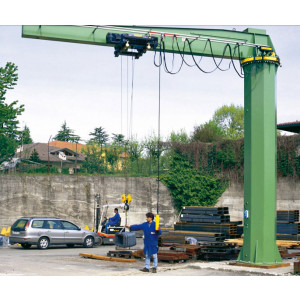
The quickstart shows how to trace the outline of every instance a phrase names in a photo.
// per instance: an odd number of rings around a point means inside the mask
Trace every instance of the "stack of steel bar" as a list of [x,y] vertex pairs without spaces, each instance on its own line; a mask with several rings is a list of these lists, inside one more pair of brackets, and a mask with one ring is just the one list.
[[237,259],[239,251],[239,248],[236,247],[236,244],[232,243],[211,243],[201,248],[201,253],[199,257],[199,259],[206,260],[226,260]]
[[237,225],[243,223],[240,221],[236,222],[224,223],[193,223],[177,222],[174,226],[174,230],[189,231],[193,231],[222,233],[224,234],[226,238],[237,238],[241,236],[241,235],[237,233]]
[[277,234],[276,239],[279,240],[297,241],[300,241],[300,234]]
[[282,222],[288,222],[290,223],[299,222],[299,210],[288,210],[286,211],[282,210],[278,210],[277,213],[277,221]]
[[165,230],[159,240],[159,246],[166,246],[174,244],[182,244],[186,243],[187,238],[195,238],[199,244],[213,242],[222,242],[226,238],[238,238],[242,235],[237,233],[237,225],[242,224],[242,221],[230,222],[230,219],[228,207],[202,207],[190,206],[188,207],[183,207],[180,222],[175,223],[174,230]]
[[166,246],[176,244],[184,244],[185,242],[185,236],[183,235],[177,235],[162,234],[160,237],[159,235],[158,246]]
[[296,251],[291,251],[286,248],[282,248],[280,249],[279,250],[280,254],[282,258],[291,258],[300,257],[300,251],[294,252]]
[[174,227],[175,230],[187,231],[208,232],[214,232],[223,233],[226,238],[237,238],[241,236],[237,231],[237,225],[242,224],[242,221],[230,222],[229,210],[228,207],[200,207],[191,206],[187,207],[183,207],[181,218],[180,222],[177,222]]
[[178,231],[174,230],[176,231],[169,231],[168,234],[164,234],[159,237],[159,246],[163,246],[177,244],[183,244],[186,242],[186,238],[188,237],[192,237],[196,239],[197,241],[201,242],[205,241],[206,242],[223,241],[225,239],[225,235],[221,233],[207,232],[184,231]]
[[[300,231],[299,214],[299,210],[278,210],[277,213],[277,234],[276,238],[277,240],[281,240],[300,241]],[[237,229],[237,234],[242,236],[243,232],[243,226],[238,224]],[[234,237],[229,237],[232,238]]]
[[183,207],[183,208],[181,216],[181,221],[184,222],[210,223],[226,223],[230,222],[230,217],[228,214],[228,207],[194,207],[190,206],[188,207]]
[[186,253],[182,252],[175,251],[169,250],[171,251],[159,251],[157,254],[159,262],[160,261],[167,261],[170,263],[177,262],[181,262],[189,260],[190,258]]
[[[276,243],[278,247],[280,247],[292,249],[300,249],[300,241],[284,240],[277,240]],[[234,243],[238,245],[239,246],[243,246],[243,238],[238,238],[240,239],[226,239],[225,242],[228,243]]]
[[285,240],[300,241],[300,231],[299,214],[299,210],[293,210],[289,211],[289,210],[285,211],[281,210],[277,212],[277,240]]
[[291,223],[281,222],[277,222],[277,233],[280,234],[300,234],[300,223]]
[[182,251],[186,253],[191,259],[198,259],[201,253],[201,248],[204,246],[194,245],[183,244],[181,245],[174,245],[170,247],[171,250]]
[[[158,260],[163,261],[168,261],[169,263],[186,261],[193,257],[188,254],[190,253],[186,253],[186,249],[182,248],[176,249],[172,249],[171,251],[170,247],[166,248],[167,247],[160,247],[158,253],[157,252]],[[144,252],[142,249],[131,253],[136,258],[145,258]],[[152,255],[151,254],[151,259],[153,259]]]

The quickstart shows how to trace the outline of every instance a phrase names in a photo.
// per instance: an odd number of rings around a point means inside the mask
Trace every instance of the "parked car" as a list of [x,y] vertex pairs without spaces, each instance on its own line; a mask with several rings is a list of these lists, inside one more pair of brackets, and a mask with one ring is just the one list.
[[57,218],[41,217],[22,217],[15,222],[11,227],[10,244],[20,243],[23,248],[29,248],[33,245],[37,245],[38,249],[46,249],[51,245],[65,244],[69,247],[74,247],[75,244],[82,245],[87,248],[90,248],[99,243],[99,236],[93,232],[82,228],[67,220]]

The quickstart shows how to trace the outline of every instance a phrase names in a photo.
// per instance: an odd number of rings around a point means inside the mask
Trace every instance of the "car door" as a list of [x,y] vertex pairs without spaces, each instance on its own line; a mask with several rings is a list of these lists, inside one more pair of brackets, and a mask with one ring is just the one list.
[[65,243],[71,243],[69,244],[76,243],[83,243],[83,239],[84,233],[79,227],[72,223],[68,221],[62,221],[62,224],[64,228],[65,238]]
[[44,225],[46,232],[50,239],[50,243],[55,244],[60,244],[65,243],[65,238],[64,229],[62,224],[61,221],[57,220],[45,220]]

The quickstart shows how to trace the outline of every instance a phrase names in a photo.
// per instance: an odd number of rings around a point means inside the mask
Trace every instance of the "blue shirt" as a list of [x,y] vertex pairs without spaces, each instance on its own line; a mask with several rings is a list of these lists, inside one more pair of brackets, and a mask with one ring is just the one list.
[[153,221],[150,223],[146,222],[138,225],[134,225],[130,226],[130,230],[133,231],[143,230],[144,232],[144,254],[149,253],[150,255],[155,254],[158,252],[158,238],[160,234],[161,236],[161,230],[157,231],[155,229],[155,222]]
[[109,217],[110,225],[117,225],[119,223],[120,217],[119,213],[117,212],[114,217],[110,218]]

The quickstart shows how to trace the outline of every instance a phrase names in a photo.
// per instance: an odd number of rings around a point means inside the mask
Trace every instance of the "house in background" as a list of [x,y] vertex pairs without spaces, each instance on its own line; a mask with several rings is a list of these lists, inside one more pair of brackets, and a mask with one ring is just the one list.
[[54,140],[49,143],[50,146],[61,148],[65,148],[69,149],[73,151],[82,153],[83,151],[81,150],[86,150],[87,146],[88,145],[78,143],[74,143],[62,141]]
[[277,124],[277,129],[293,133],[297,133],[300,134],[300,121],[294,121],[296,122],[292,122]]
[[62,168],[68,168],[70,174],[73,174],[75,171],[80,169],[81,165],[85,158],[84,154],[77,152],[65,147],[66,148],[54,147],[47,143],[32,143],[34,144],[29,144],[19,147],[15,155],[16,158],[20,158],[22,160],[26,160],[30,161],[30,158],[32,158],[32,153],[36,152],[40,163],[47,166],[52,167],[57,167],[60,173],[62,172]]
[[[62,148],[66,148],[72,150],[76,152],[85,153],[93,152],[95,150],[100,153],[100,146],[94,145],[90,145],[60,141],[55,140],[55,141],[50,142],[49,145],[56,147]],[[122,171],[123,169],[124,160],[130,157],[129,156],[128,154],[124,152],[119,153],[119,158],[115,165],[115,167],[118,171]],[[102,149],[101,157],[103,158],[109,170],[113,167],[107,162],[106,155],[106,150],[110,151],[113,148],[111,147],[104,146]]]

